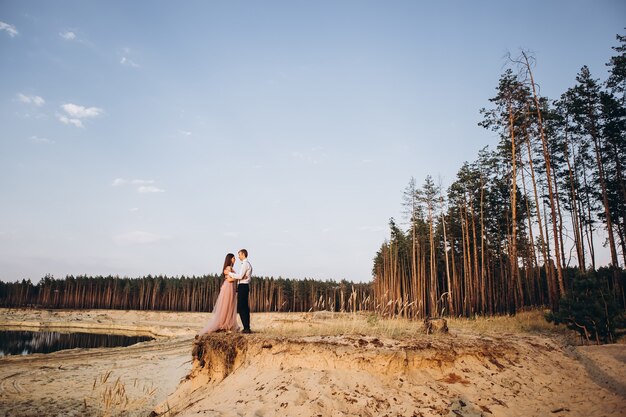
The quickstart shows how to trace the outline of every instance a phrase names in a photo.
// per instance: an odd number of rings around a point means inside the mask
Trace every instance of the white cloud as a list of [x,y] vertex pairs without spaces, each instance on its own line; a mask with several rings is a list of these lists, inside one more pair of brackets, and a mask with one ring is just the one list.
[[78,119],[73,118],[69,118],[63,115],[59,114],[55,115],[57,116],[58,120],[67,125],[73,125],[80,128],[83,128],[84,126],[80,120]]
[[291,154],[292,158],[301,160],[310,164],[316,165],[324,163],[328,160],[328,155],[324,151],[323,147],[315,147],[309,149],[305,151],[293,151]]
[[138,192],[141,193],[158,193],[165,192],[165,190],[154,186],[142,186],[138,187]]
[[152,184],[156,181],[152,180],[149,180],[135,179],[130,182],[135,185],[141,185]]
[[69,115],[75,118],[89,118],[96,117],[103,113],[103,109],[96,107],[86,107],[78,105],[71,103],[66,103],[61,106],[64,111]]
[[139,210],[139,208],[135,207],[131,208],[130,207],[129,211],[134,212],[140,211]]
[[193,132],[184,130],[179,130],[180,133],[185,136],[191,136]]
[[42,138],[35,136],[31,136],[29,139],[31,142],[43,144],[54,144],[55,142],[56,141],[46,138]]
[[70,31],[66,31],[58,34],[64,39],[67,40],[74,40],[76,39],[76,35],[74,32]]
[[129,180],[122,178],[116,178],[111,185],[115,187],[124,185],[129,184],[136,186],[139,193],[161,193],[166,191],[160,188],[153,185],[155,182],[154,180],[150,180],[138,179]]
[[89,41],[83,38],[79,37],[78,33],[72,30],[64,30],[66,31],[59,32],[59,36],[64,40],[69,42],[73,42],[77,43],[91,47],[93,47],[93,44]]
[[38,107],[44,106],[45,102],[45,101],[42,97],[38,96],[26,95],[19,93],[18,95],[18,99],[23,103],[29,104],[33,104]]
[[130,58],[123,56],[120,61],[120,64],[127,66],[129,66],[135,68],[139,68],[140,66],[132,60]]
[[96,107],[86,107],[79,105],[71,103],[65,103],[61,107],[67,115],[57,114],[58,120],[65,124],[83,128],[84,126],[80,119],[92,118],[100,115],[103,113],[103,109]]
[[135,68],[139,68],[141,66],[138,64],[132,59],[130,57],[132,54],[131,49],[127,47],[123,47],[120,62],[121,65],[127,66]]
[[168,236],[161,235],[148,232],[138,231],[134,231],[125,233],[114,236],[113,239],[119,244],[145,244],[154,243],[169,239]]
[[9,35],[12,38],[18,35],[19,33],[14,25],[13,25],[0,21],[0,30],[2,30],[6,31]]
[[239,233],[237,232],[226,232],[222,234],[226,237],[234,238],[238,238],[239,237]]

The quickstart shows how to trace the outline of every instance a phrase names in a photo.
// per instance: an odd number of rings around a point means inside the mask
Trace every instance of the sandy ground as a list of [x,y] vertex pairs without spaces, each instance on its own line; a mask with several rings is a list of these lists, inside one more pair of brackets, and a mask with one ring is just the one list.
[[194,335],[210,316],[205,313],[177,313],[97,310],[83,311],[19,310],[0,309],[0,329],[60,329],[154,335],[157,339],[124,348],[100,349],[76,349],[52,353],[0,358],[0,416],[80,416],[103,415],[148,416],[153,409],[157,415],[170,416],[469,416],[626,416],[626,345],[574,347],[566,345],[555,337],[533,334],[493,332],[451,327],[449,335],[423,335],[418,332],[419,324],[406,322],[398,329],[396,323],[346,315],[300,314],[253,314],[254,335],[220,333],[194,340]]
[[0,359],[0,416],[81,416],[104,415],[147,415],[152,407],[165,399],[168,394],[175,390],[180,381],[190,370],[190,348],[194,335],[193,324],[201,323],[206,315],[192,314],[97,310],[85,311],[17,310],[0,309],[0,329],[41,329],[65,331],[85,331],[97,333],[118,333],[156,336],[156,340],[137,344],[124,348],[92,349],[74,349],[45,354],[5,357]]

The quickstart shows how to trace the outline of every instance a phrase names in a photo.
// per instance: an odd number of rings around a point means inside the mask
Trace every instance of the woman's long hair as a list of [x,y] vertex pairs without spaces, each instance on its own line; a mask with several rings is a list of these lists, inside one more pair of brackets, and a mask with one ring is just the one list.
[[224,265],[222,271],[222,275],[223,273],[223,272],[228,266],[232,266],[232,260],[235,256],[234,254],[230,253],[228,253],[225,258]]

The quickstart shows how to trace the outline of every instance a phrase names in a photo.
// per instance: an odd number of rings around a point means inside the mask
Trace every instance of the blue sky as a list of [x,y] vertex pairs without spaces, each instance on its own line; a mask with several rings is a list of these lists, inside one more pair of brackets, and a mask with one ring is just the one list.
[[619,1],[533,1],[511,4],[499,1],[390,1],[248,1],[157,2],[139,1],[0,1],[0,278],[4,280],[30,278],[36,281],[45,274],[112,274],[134,276],[149,274],[187,275],[219,272],[225,254],[246,246],[257,275],[325,279],[370,280],[373,255],[387,235],[388,217],[401,218],[401,193],[412,175],[421,183],[428,173],[448,185],[464,160],[473,160],[481,147],[497,142],[493,134],[477,126],[480,108],[488,106],[509,52],[532,49],[538,61],[535,75],[543,94],[555,98],[574,83],[576,74],[585,63],[596,77],[604,80],[616,33],[624,34],[626,3]]

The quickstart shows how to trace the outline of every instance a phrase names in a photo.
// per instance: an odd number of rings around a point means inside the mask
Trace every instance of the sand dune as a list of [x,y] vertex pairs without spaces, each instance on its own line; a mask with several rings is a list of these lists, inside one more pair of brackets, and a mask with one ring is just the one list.
[[82,415],[173,416],[595,416],[623,416],[626,409],[626,345],[572,347],[553,337],[534,334],[462,329],[452,323],[449,335],[423,335],[418,332],[419,324],[399,321],[377,321],[367,317],[332,314],[255,314],[252,319],[257,333],[249,335],[219,333],[194,339],[195,332],[208,320],[209,314],[94,310],[86,311],[14,310],[0,309],[0,328],[94,329],[98,331],[119,329],[128,334],[138,333],[156,336],[156,340],[124,348],[102,349],[76,349],[49,354],[0,358],[0,416]]

